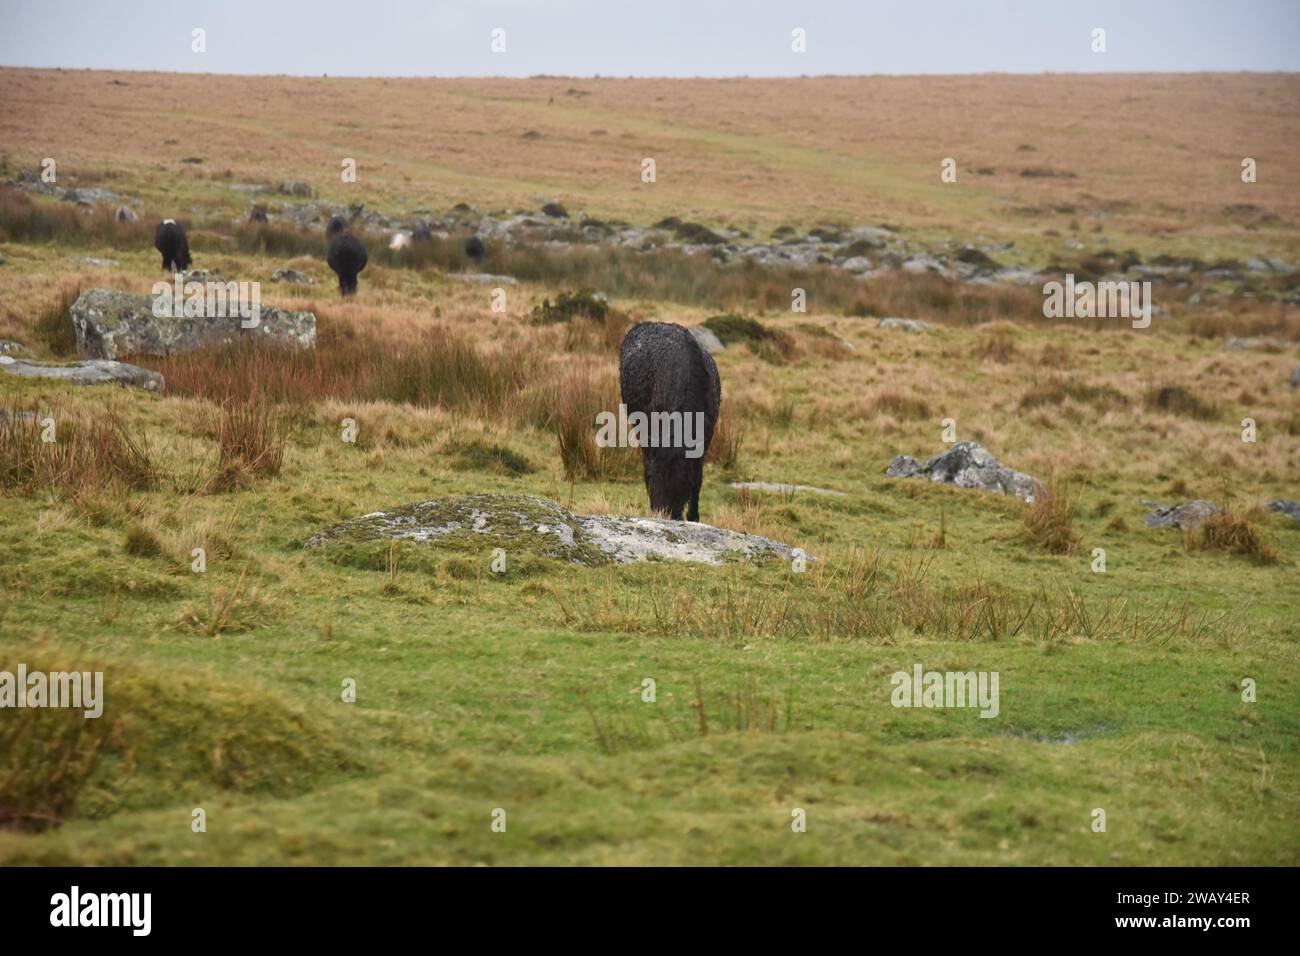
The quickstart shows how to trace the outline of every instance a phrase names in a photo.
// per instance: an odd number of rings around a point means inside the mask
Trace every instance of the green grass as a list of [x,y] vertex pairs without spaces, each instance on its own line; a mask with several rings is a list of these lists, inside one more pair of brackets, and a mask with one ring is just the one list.
[[[105,670],[104,750],[55,829],[0,833],[4,863],[387,863],[1296,864],[1300,698],[1295,557],[1300,530],[1269,519],[1286,561],[1278,568],[1184,548],[1177,532],[1111,531],[1088,489],[1075,525],[1086,545],[1069,558],[1035,553],[1020,541],[1015,505],[999,497],[887,480],[872,469],[860,477],[834,476],[850,499],[791,498],[772,512],[788,537],[821,555],[828,575],[853,569],[855,540],[880,548],[882,595],[917,596],[896,583],[900,567],[928,562],[926,586],[950,595],[975,581],[1059,604],[1070,591],[1096,610],[1121,604],[1166,626],[1043,635],[992,633],[948,642],[899,627],[887,633],[818,634],[813,626],[835,595],[867,592],[778,566],[711,570],[655,565],[592,571],[514,554],[504,579],[489,572],[490,554],[433,549],[369,570],[300,550],[304,537],[336,519],[433,494],[509,489],[564,498],[546,435],[526,432],[510,443],[545,471],[492,477],[416,448],[339,449],[299,430],[280,474],[244,491],[185,499],[139,491],[133,507],[160,528],[161,553],[124,554],[122,540],[139,531],[112,509],[100,525],[66,505],[69,522],[32,533],[49,502],[23,497],[0,501],[13,533],[0,540],[0,581],[12,597],[0,611],[5,659]],[[1000,672],[1002,714],[892,708],[889,675],[920,661],[928,669]],[[191,573],[186,528],[218,515],[238,516],[223,554],[211,546],[207,573]],[[131,411],[161,426],[175,411],[157,398],[129,395]],[[808,616],[784,630],[757,611],[764,599]],[[741,496],[710,480],[701,506],[708,516]],[[635,512],[642,493],[636,482],[609,483],[608,493]],[[1099,541],[1110,551],[1108,574],[1090,573],[1088,549]],[[1259,701],[1243,704],[1238,686],[1248,675],[1259,683]],[[793,808],[808,811],[808,833],[790,832]],[[1107,810],[1107,833],[1090,832],[1093,808]],[[1203,626],[1176,626],[1184,599]],[[206,810],[207,833],[190,831],[193,808]],[[339,699],[344,678],[357,681],[356,704]],[[507,810],[507,833],[491,832],[491,813]],[[640,699],[645,677],[657,682],[655,703]],[[702,735],[696,702],[703,697],[710,733]],[[565,608],[584,607],[584,621],[566,622]],[[699,609],[667,618],[654,607]],[[1118,507],[1140,529],[1137,506]],[[943,521],[945,546],[929,545]]]

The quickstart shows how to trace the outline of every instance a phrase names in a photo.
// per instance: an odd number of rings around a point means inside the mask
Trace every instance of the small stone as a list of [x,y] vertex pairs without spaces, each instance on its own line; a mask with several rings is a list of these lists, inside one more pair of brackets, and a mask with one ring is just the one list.
[[1284,499],[1276,499],[1268,503],[1268,510],[1287,515],[1300,522],[1300,501]]
[[934,324],[921,320],[905,318],[887,317],[878,320],[877,327],[884,329],[900,329],[904,331],[915,333],[924,332],[937,328]]
[[749,490],[769,492],[780,494],[791,495],[798,493],[808,493],[829,496],[846,497],[845,492],[811,486],[796,484],[761,482],[754,482],[731,482],[730,487],[742,490]]
[[149,391],[163,391],[165,379],[160,373],[127,363],[101,359],[82,361],[62,366],[38,364],[14,359],[8,355],[0,357],[0,370],[19,377],[53,379],[72,384],[83,385],[118,384],[139,387]]
[[1205,500],[1193,500],[1174,506],[1157,508],[1145,517],[1145,524],[1149,527],[1174,527],[1184,529],[1195,529],[1209,517],[1215,514],[1221,513],[1222,509]]
[[518,285],[518,280],[510,276],[486,274],[482,273],[455,273],[454,275],[461,280],[475,284],[506,285]]

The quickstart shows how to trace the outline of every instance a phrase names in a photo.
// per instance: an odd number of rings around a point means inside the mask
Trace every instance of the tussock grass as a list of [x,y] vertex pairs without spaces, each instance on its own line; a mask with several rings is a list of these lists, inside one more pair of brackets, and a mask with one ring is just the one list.
[[199,397],[221,404],[255,399],[298,406],[326,399],[394,402],[422,406],[466,408],[499,413],[530,382],[536,363],[535,356],[519,346],[504,346],[493,351],[479,348],[466,338],[441,327],[419,328],[403,339],[386,338],[374,332],[357,331],[346,322],[326,318],[321,324],[315,349],[283,347],[262,339],[247,339],[228,346],[138,361],[164,373],[170,394]]
[[713,316],[703,322],[703,326],[711,330],[725,346],[744,344],[755,354],[769,362],[784,363],[795,358],[798,350],[794,338],[787,332],[769,327],[750,317],[732,313]]
[[1055,377],[1032,384],[1022,395],[1019,401],[1019,407],[1029,409],[1049,405],[1058,406],[1070,401],[1102,408],[1122,408],[1130,404],[1127,395],[1112,386],[1098,385],[1061,377]]
[[910,639],[961,642],[1029,641],[1043,646],[1070,641],[1166,642],[1173,639],[1235,641],[1243,633],[1229,613],[1198,609],[1188,598],[1143,606],[1122,598],[1092,599],[1067,582],[1031,591],[1007,589],[980,579],[961,585],[931,583],[933,551],[921,558],[905,558],[892,568],[885,567],[880,552],[852,549],[838,561],[811,561],[805,574],[792,573],[761,588],[744,586],[752,571],[734,570],[720,586],[711,583],[670,585],[653,577],[645,590],[632,593],[616,590],[607,581],[555,594],[562,623],[577,630],[638,632],[718,641],[766,639],[822,642],[855,641],[888,644]]
[[901,419],[924,420],[932,417],[933,411],[929,403],[920,397],[893,390],[887,390],[875,394],[867,403],[868,410],[875,413],[889,414]]
[[110,721],[84,719],[83,712],[69,709],[42,709],[24,708],[6,712],[6,721],[0,722],[0,829],[40,831],[57,825],[71,813],[93,771],[101,749],[112,730]]
[[177,626],[203,637],[212,638],[228,633],[240,633],[252,630],[267,620],[267,609],[261,598],[260,588],[254,585],[246,585],[246,570],[233,585],[223,586],[214,583],[205,601],[188,603],[176,622]]
[[138,524],[134,524],[129,527],[124,541],[123,550],[131,556],[143,558],[151,558],[159,556],[163,551],[162,545],[157,536],[150,530]]
[[1265,515],[1258,509],[1244,514],[1237,514],[1227,510],[1210,516],[1195,529],[1187,531],[1186,539],[1189,550],[1198,551],[1219,551],[1244,557],[1259,565],[1276,565],[1280,559],[1279,551],[1259,524]]
[[517,477],[531,473],[536,470],[527,457],[506,446],[486,443],[476,439],[456,449],[456,468],[461,470],[489,472]]
[[1062,481],[1050,478],[1046,486],[1039,486],[1038,493],[1033,504],[1026,503],[1021,505],[1021,519],[1027,539],[1038,548],[1050,554],[1063,555],[1074,554],[1081,539],[1073,526],[1077,511],[1077,502],[1070,488]]
[[56,356],[63,357],[74,355],[76,351],[76,334],[70,314],[70,308],[82,292],[79,282],[72,281],[61,283],[55,297],[37,313],[33,326],[33,334],[36,340]]
[[0,492],[23,495],[56,492],[69,497],[123,490],[144,490],[157,486],[159,475],[146,438],[132,429],[114,410],[95,416],[72,410],[68,404],[57,404],[43,411],[14,404],[0,411]]
[[995,322],[983,329],[975,353],[982,358],[1002,364],[1007,364],[1017,355],[1016,338],[1016,329],[1007,322]]
[[576,317],[602,323],[611,311],[609,303],[589,290],[565,290],[558,294],[553,305],[549,297],[533,310],[533,320],[540,324],[569,323]]
[[1166,385],[1150,390],[1145,397],[1145,404],[1149,409],[1158,410],[1185,417],[1202,420],[1210,420],[1218,417],[1218,408],[1213,402],[1203,399],[1186,387],[1178,385]]
[[548,391],[544,406],[548,411],[544,423],[554,436],[566,479],[628,479],[640,473],[640,456],[636,449],[599,446],[596,441],[597,432],[596,415],[601,412],[616,412],[621,399],[616,370],[581,363],[566,373],[562,379]]
[[743,414],[739,403],[729,401],[724,397],[709,448],[705,456],[705,462],[717,465],[724,475],[734,474],[740,470],[746,430]]
[[287,425],[271,404],[262,399],[239,403],[226,403],[221,408],[216,426],[219,454],[217,472],[210,486],[210,490],[223,490],[241,484],[240,476],[265,478],[277,476],[281,472],[288,440]]

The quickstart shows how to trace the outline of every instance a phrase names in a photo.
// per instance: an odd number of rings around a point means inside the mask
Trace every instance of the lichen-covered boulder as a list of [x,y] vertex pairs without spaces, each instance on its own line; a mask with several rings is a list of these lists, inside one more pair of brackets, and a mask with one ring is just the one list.
[[[161,317],[154,312],[155,296],[134,294],[112,289],[95,288],[84,291],[69,309],[75,332],[78,354],[88,358],[118,359],[130,355],[164,355],[195,350],[202,347],[227,344],[248,336],[268,338],[281,344],[312,348],[315,342],[316,320],[313,312],[289,311],[260,303],[257,325],[247,329],[237,307],[207,308],[211,315],[174,317],[172,308],[160,307]],[[226,315],[215,315],[222,310]]]
[[415,503],[391,510],[363,515],[317,533],[305,542],[306,549],[389,540],[435,542],[446,548],[481,553],[500,547],[508,553],[533,553],[584,565],[625,564],[648,560],[683,561],[718,565],[733,560],[793,560],[796,549],[770,539],[696,523],[646,517],[574,514],[551,500],[521,495],[486,494],[439,498]]

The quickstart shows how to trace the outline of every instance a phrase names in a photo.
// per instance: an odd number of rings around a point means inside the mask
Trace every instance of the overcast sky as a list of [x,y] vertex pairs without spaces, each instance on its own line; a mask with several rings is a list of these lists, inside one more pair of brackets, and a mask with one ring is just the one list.
[[[0,0],[0,65],[225,73],[377,76],[527,76],[542,73],[584,76],[759,76],[902,73],[1300,70],[1300,0],[745,0]],[[792,52],[792,30],[806,30],[806,53]],[[206,53],[192,51],[192,30],[206,31]],[[1094,28],[1105,29],[1106,53],[1092,52]],[[504,29],[505,52],[492,52],[492,33]]]

